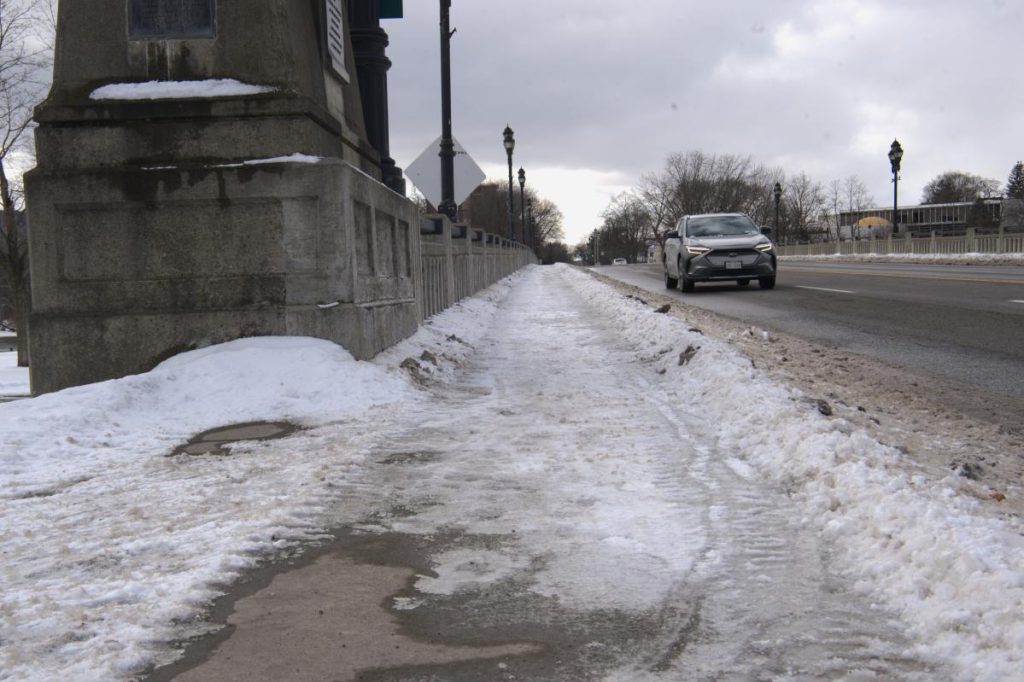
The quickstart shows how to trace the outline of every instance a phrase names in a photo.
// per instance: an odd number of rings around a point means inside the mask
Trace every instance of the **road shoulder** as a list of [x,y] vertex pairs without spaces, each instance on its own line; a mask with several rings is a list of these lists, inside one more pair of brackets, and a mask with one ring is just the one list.
[[588,273],[627,296],[641,300],[655,309],[669,304],[669,314],[684,320],[705,334],[732,344],[759,368],[801,390],[809,399],[823,401],[821,407],[863,429],[878,441],[896,447],[920,473],[934,480],[959,475],[961,492],[976,497],[996,515],[1024,516],[1024,425],[1019,418],[1024,412],[1024,400],[993,394],[981,389],[933,378],[888,363],[772,330],[766,330],[623,282],[588,269]]

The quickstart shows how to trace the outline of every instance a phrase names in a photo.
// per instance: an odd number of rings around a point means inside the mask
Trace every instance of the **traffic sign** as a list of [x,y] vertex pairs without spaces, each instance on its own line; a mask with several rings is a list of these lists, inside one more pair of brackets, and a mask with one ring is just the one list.
[[[441,167],[440,150],[441,136],[423,151],[418,158],[404,170],[408,178],[433,206],[439,206],[442,200],[441,191]],[[460,204],[486,179],[486,175],[457,141],[453,139],[455,155],[454,162],[454,200],[456,205]]]

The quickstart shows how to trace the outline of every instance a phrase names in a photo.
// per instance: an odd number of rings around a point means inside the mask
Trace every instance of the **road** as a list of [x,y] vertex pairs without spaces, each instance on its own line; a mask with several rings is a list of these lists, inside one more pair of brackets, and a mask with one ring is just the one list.
[[600,273],[651,291],[675,295],[688,303],[768,329],[784,332],[946,379],[979,387],[1004,396],[1024,397],[1024,302],[1024,266],[1001,266],[782,262],[776,289],[762,292],[754,285],[742,290],[734,284],[698,285],[695,293],[665,292],[660,265],[605,266],[597,269]]

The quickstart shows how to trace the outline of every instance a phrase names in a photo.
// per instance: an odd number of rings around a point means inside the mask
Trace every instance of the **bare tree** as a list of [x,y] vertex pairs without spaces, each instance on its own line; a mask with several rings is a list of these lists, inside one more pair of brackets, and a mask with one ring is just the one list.
[[819,182],[811,180],[805,173],[789,179],[784,196],[787,227],[787,233],[791,239],[799,241],[809,241],[813,224],[817,222],[824,210],[826,203],[824,191]]
[[[866,210],[872,208],[875,202],[874,198],[870,195],[864,182],[858,177],[853,174],[841,181],[840,189],[843,202],[841,209],[850,212],[854,212]],[[851,238],[858,236],[854,232],[854,226],[851,225]]]
[[972,202],[979,198],[986,198],[998,194],[1000,185],[998,181],[959,171],[950,171],[941,174],[932,179],[923,189],[922,204],[936,204],[960,202]]
[[[522,223],[523,215],[527,213],[528,224],[532,214],[532,222],[527,226],[532,233],[534,249],[538,254],[545,243],[563,240],[562,214],[554,203],[542,197],[530,186],[525,186],[524,197],[529,210],[523,212],[519,188],[515,185],[513,195],[513,208],[515,212],[513,219],[517,239],[525,241],[524,227]],[[481,184],[463,204],[464,216],[472,226],[505,237],[511,237],[508,233],[508,182],[490,182]]]
[[831,235],[837,240],[841,239],[840,222],[840,215],[843,209],[843,199],[844,195],[842,182],[839,180],[833,180],[829,183],[826,193],[825,201],[827,206],[827,221]]
[[649,218],[653,236],[662,241],[664,232],[673,226],[680,216],[674,214],[671,204],[671,192],[669,188],[667,178],[662,175],[648,173],[641,176],[636,195],[642,203]]
[[602,249],[608,258],[621,257],[635,263],[639,255],[646,252],[647,241],[655,236],[655,220],[649,212],[647,204],[640,196],[628,192],[616,196],[603,214],[603,224],[599,230]]
[[663,170],[659,174],[647,176],[642,180],[640,192],[653,216],[673,222],[681,215],[720,212],[745,212],[762,225],[773,213],[772,185],[782,176],[781,171],[754,163],[751,157],[708,154],[698,151],[670,155]]
[[15,326],[18,331],[18,365],[28,366],[27,329],[31,303],[29,287],[27,233],[23,217],[23,198],[18,168],[31,154],[27,132],[32,122],[33,108],[43,96],[48,80],[48,67],[52,54],[54,6],[50,0],[0,0],[0,203],[2,207],[2,221],[0,225],[0,271],[10,291]]
[[[532,200],[532,211],[533,221],[531,226],[535,250],[540,250],[547,244],[564,240],[564,232],[562,224],[563,216],[560,210],[552,201],[538,196]],[[527,193],[527,201],[530,201],[529,191]]]

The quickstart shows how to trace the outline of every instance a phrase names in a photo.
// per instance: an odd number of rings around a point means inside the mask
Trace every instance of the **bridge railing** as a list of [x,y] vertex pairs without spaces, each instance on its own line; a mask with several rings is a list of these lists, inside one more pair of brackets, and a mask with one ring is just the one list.
[[915,237],[910,232],[902,235],[879,237],[871,236],[866,239],[782,245],[777,246],[777,252],[783,256],[867,255],[887,255],[891,254],[914,255],[954,255],[974,253],[994,255],[1024,254],[1024,232],[1008,233],[1001,229],[998,233],[979,235],[974,228],[968,228],[963,235],[938,235],[933,232],[928,237]]
[[464,224],[453,224],[443,215],[426,215],[421,218],[420,233],[421,261],[422,265],[421,290],[417,292],[420,308],[421,319],[425,319],[453,305],[458,301],[487,287],[504,277],[531,263],[537,263],[535,253],[524,245]]

